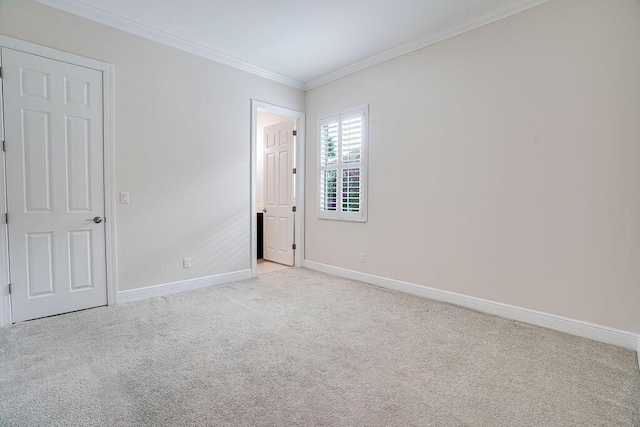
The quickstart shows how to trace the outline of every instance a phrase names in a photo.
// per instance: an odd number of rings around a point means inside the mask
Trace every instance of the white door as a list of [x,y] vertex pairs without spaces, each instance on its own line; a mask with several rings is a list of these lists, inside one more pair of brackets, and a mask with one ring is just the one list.
[[294,179],[293,170],[294,145],[293,134],[293,120],[266,127],[264,132],[264,169],[265,173],[264,184],[264,203],[265,207],[263,235],[264,247],[264,259],[291,266],[294,264],[294,252],[293,248],[294,238],[293,186]]
[[2,58],[5,123],[8,218],[12,316],[14,322],[99,306],[107,304],[104,211],[102,79],[101,72],[2,47]]

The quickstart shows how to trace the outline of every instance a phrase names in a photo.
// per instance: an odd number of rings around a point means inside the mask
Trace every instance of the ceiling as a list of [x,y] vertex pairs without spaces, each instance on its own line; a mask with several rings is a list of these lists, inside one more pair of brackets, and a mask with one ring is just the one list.
[[311,88],[375,64],[409,52],[547,1],[543,0],[246,0],[37,0],[42,3],[231,65],[303,89]]

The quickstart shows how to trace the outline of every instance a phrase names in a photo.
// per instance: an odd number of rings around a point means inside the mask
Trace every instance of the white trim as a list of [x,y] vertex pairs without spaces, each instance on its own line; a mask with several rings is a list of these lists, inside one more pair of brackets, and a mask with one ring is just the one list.
[[[0,46],[91,69],[102,72],[103,76],[104,162],[105,217],[107,218],[105,225],[107,300],[109,305],[115,304],[117,299],[116,232],[115,197],[115,158],[114,148],[115,144],[114,133],[114,66],[110,64],[42,46],[5,36],[0,35]],[[11,322],[11,312],[10,297],[5,289],[4,296],[0,297],[0,327],[10,326]],[[0,276],[9,277],[9,271],[6,248],[0,248]],[[6,185],[6,178],[3,169],[0,178],[1,195],[0,207],[5,207],[4,192]]]
[[218,51],[168,33],[130,20],[92,6],[87,5],[73,0],[35,0],[40,3],[84,18],[159,43],[241,70],[299,89],[304,89],[304,83],[300,81],[262,68],[238,59]]
[[103,162],[104,172],[105,220],[107,292],[108,305],[113,305],[117,303],[117,260],[116,247],[117,242],[116,223],[116,208],[115,199],[116,195],[115,178],[115,130],[114,97],[115,90],[114,81],[114,68],[111,64],[103,69],[103,87],[104,147]]
[[55,60],[81,66],[103,72],[107,69],[113,68],[113,65],[97,60],[81,56],[47,47],[17,39],[2,35],[0,35],[0,46],[9,48]]
[[462,25],[445,29],[439,32],[391,49],[376,54],[342,68],[328,73],[308,81],[304,84],[304,90],[306,91],[365,69],[415,51],[434,44],[507,17],[547,2],[548,0],[520,0],[512,2],[506,7],[482,16],[474,18]]
[[162,284],[129,290],[121,291],[117,292],[117,299],[118,303],[124,303],[148,299],[197,289],[217,285],[244,280],[248,279],[252,277],[252,273],[250,269],[237,271],[199,278]]
[[[8,226],[2,218],[0,226],[0,323],[0,327],[10,326],[11,322],[11,301],[8,288],[10,283],[9,268]],[[7,211],[6,186],[6,153],[0,150],[0,216],[3,216]],[[0,78],[0,142],[5,140],[4,121],[4,105],[2,80]],[[0,52],[2,45],[2,40],[0,37]],[[0,54],[0,68],[2,65],[2,59]]]
[[306,135],[306,113],[252,99],[251,104],[251,144],[250,179],[251,189],[250,193],[251,237],[250,261],[252,277],[257,277],[257,157],[257,116],[259,111],[266,112],[297,119],[295,143],[295,162],[296,174],[295,178],[296,190],[296,196],[293,201],[296,210],[294,224],[295,229],[294,238],[296,245],[294,265],[301,268],[304,262],[305,248],[304,230],[305,224],[305,157]]
[[638,364],[640,368],[640,336],[639,335],[637,342],[636,349]]
[[497,302],[405,282],[305,260],[304,267],[313,270],[367,283],[381,287],[436,300],[450,303],[478,311],[543,327],[617,346],[632,350],[640,349],[640,334],[629,332],[587,322]]

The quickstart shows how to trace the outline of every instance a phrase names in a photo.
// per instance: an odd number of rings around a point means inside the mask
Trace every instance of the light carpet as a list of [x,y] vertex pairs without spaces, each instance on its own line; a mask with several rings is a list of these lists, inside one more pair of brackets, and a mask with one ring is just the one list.
[[145,301],[100,308],[18,324],[0,332],[0,424],[7,426],[196,426],[640,426],[640,379],[635,352],[438,302],[301,269],[290,269],[269,273],[259,278]]

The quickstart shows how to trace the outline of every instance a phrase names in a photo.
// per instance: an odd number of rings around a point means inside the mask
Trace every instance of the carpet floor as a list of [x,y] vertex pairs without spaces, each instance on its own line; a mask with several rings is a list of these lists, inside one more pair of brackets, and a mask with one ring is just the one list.
[[83,311],[19,324],[0,332],[0,425],[11,426],[401,426],[640,426],[640,377],[635,352],[446,304],[301,269],[289,269],[266,274],[258,278],[144,301]]

